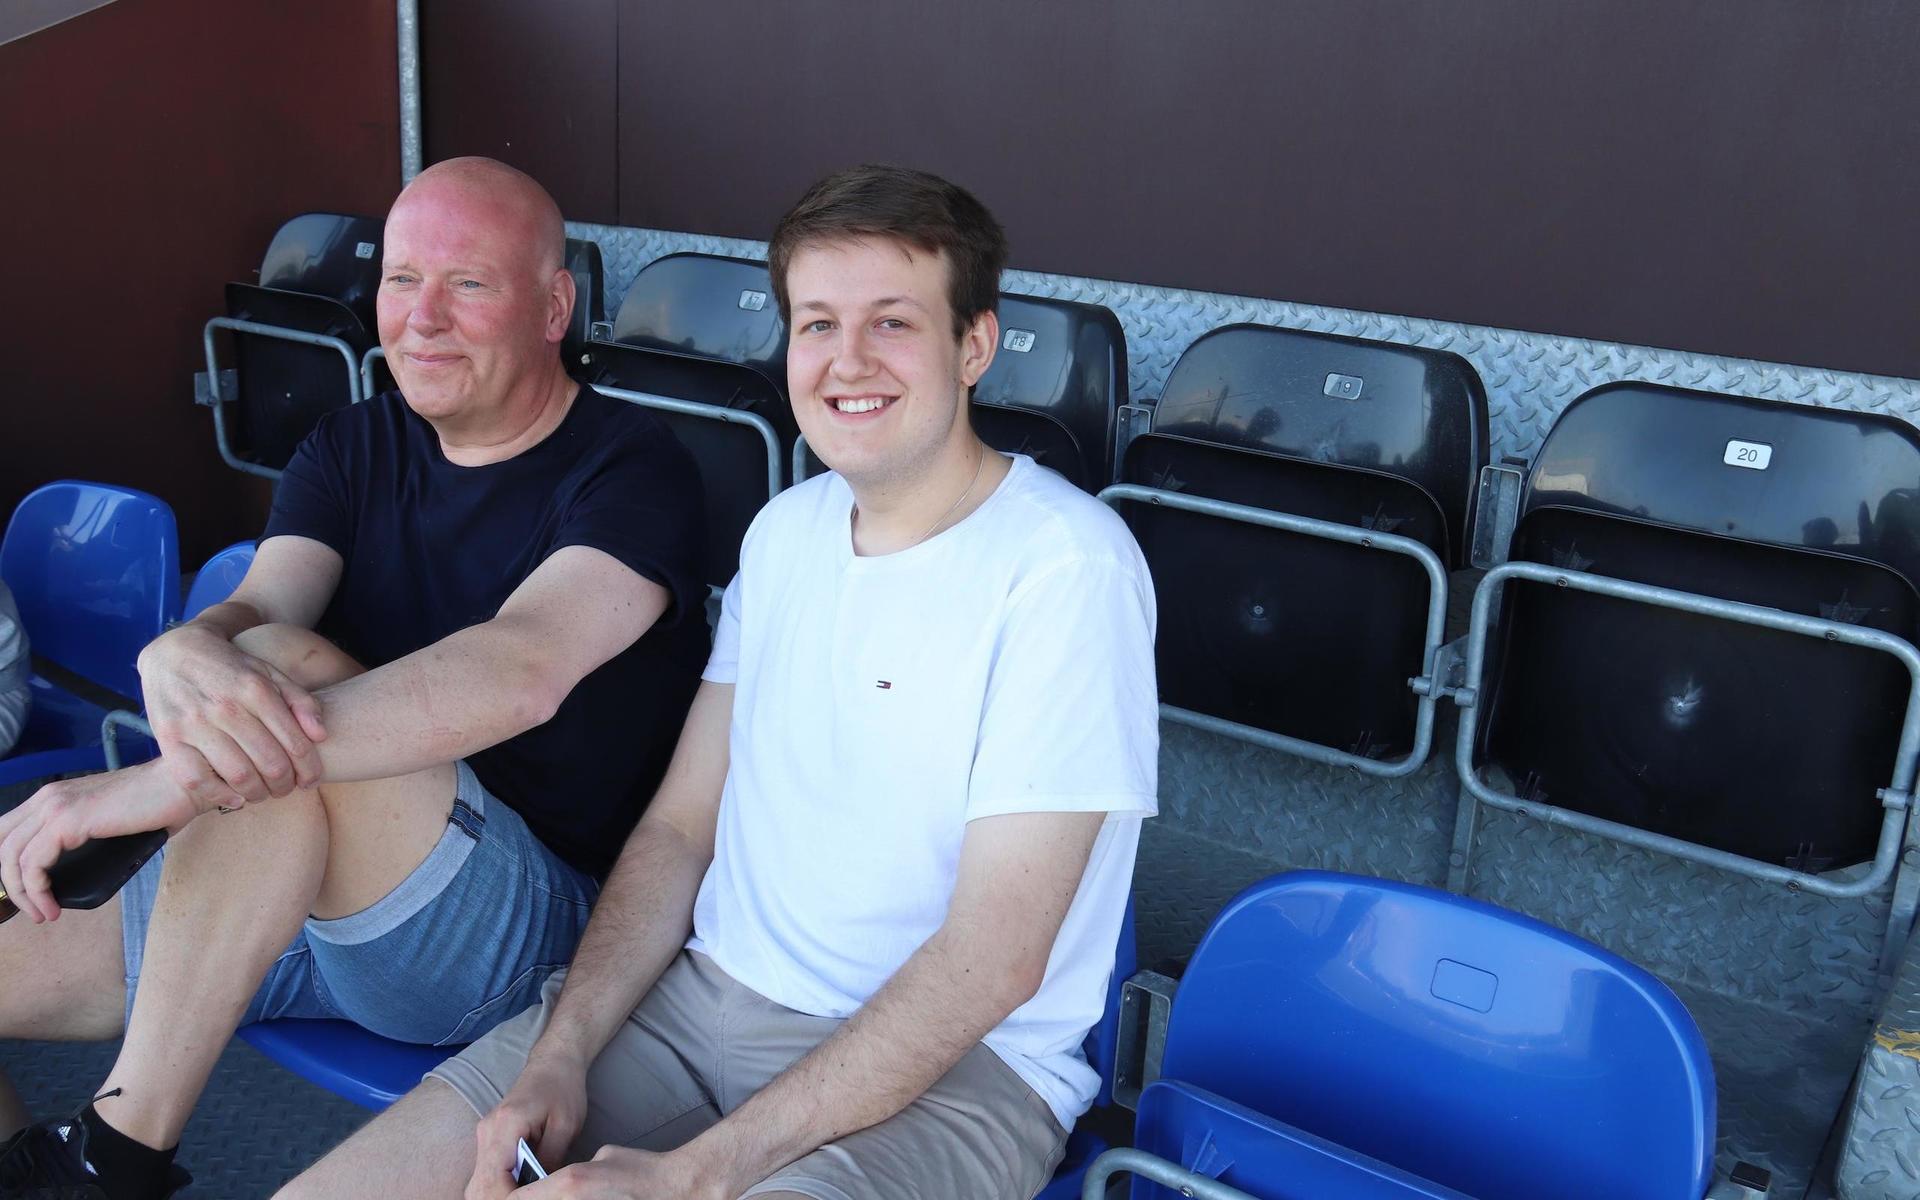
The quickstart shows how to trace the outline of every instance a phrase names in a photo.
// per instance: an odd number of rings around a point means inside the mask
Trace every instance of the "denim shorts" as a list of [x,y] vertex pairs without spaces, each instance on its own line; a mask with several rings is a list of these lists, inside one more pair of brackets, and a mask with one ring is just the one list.
[[[397,1041],[450,1045],[465,1044],[538,1001],[545,981],[570,961],[598,891],[598,883],[548,850],[511,808],[488,793],[465,762],[457,764],[456,797],[445,832],[425,860],[389,894],[365,910],[335,920],[308,919],[301,932],[269,968],[241,1023],[286,1017],[345,1019]],[[165,852],[149,861],[121,893],[128,1014],[141,972],[145,941]]]

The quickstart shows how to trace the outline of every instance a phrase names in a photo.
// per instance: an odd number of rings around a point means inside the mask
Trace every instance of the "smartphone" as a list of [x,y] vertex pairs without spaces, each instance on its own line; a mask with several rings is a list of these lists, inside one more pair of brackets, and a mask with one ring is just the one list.
[[524,1186],[537,1180],[547,1178],[547,1172],[540,1163],[532,1150],[524,1139],[519,1139],[517,1149],[517,1161],[513,1177],[515,1187]]

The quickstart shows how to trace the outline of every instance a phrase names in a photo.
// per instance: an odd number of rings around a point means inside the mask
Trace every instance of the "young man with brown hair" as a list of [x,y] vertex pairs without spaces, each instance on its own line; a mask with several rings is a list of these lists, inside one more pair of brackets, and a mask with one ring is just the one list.
[[408,1197],[503,1197],[522,1137],[557,1171],[525,1197],[882,1199],[1031,1196],[1045,1184],[1098,1084],[1078,1048],[1102,1011],[1142,819],[1155,811],[1157,729],[1151,584],[1136,545],[1112,512],[1030,460],[994,453],[971,431],[966,403],[997,347],[996,288],[1006,250],[998,223],[965,191],[923,172],[865,166],[819,182],[779,224],[770,252],[775,292],[791,329],[787,369],[798,425],[831,472],[781,494],[755,519],[725,601],[713,653],[666,779],[615,867],[568,975],[549,982],[540,1005],[479,1041],[291,1186],[286,1196],[356,1196],[371,1180]]

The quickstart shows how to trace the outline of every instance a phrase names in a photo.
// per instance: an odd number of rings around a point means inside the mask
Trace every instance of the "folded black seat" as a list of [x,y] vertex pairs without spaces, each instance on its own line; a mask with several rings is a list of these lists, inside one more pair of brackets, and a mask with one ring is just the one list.
[[[1477,753],[1521,799],[1567,809],[1792,870],[1816,873],[1873,859],[1884,819],[1877,791],[1890,783],[1913,679],[1898,657],[1873,649],[1570,588],[1528,582],[1508,589],[1487,657]],[[1920,430],[1889,416],[1756,400],[1640,383],[1598,387],[1573,401],[1551,429],[1526,480],[1511,558],[1864,627],[1913,641],[1920,611]]]
[[348,351],[229,328],[233,349],[236,387],[220,410],[228,449],[240,461],[276,474],[323,414],[354,400],[359,359],[378,342],[374,302],[380,281],[382,221],[378,218],[309,212],[292,218],[277,231],[261,264],[258,284],[230,283],[226,286],[227,317],[240,321],[339,340]]
[[974,388],[970,413],[975,430],[987,444],[1002,451],[1031,455],[1039,464],[1052,468],[1082,489],[1097,493],[1111,478],[1117,414],[1129,396],[1125,337],[1115,313],[1102,306],[1058,299],[1002,294],[999,303],[1000,342],[993,362]]
[[765,265],[745,260],[698,254],[674,254],[654,261],[639,272],[615,316],[610,337],[587,345],[590,383],[652,407],[690,450],[701,470],[708,515],[707,582],[724,587],[737,569],[739,544],[754,515],[783,484],[784,464],[798,434],[784,390],[785,329],[774,306]]
[[[1466,563],[1478,473],[1488,457],[1485,391],[1469,364],[1450,353],[1294,330],[1240,324],[1205,334],[1177,361],[1147,432],[1130,440],[1120,481],[1162,494],[1158,501],[1129,497],[1123,511],[1151,566],[1161,609],[1157,653],[1162,697],[1171,717],[1319,759],[1393,775],[1417,768],[1430,741],[1433,699],[1415,694],[1408,681],[1425,674],[1443,633],[1446,569]],[[1230,503],[1287,521],[1301,519],[1338,526],[1335,537],[1182,507],[1176,498]]]

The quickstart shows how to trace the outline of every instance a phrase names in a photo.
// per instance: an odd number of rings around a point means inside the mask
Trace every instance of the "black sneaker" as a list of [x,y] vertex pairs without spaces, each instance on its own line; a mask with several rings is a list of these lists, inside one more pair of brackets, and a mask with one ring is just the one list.
[[[0,1147],[0,1200],[114,1200],[86,1160],[87,1129],[77,1115],[67,1118],[41,1122],[23,1128]],[[168,1168],[168,1178],[154,1196],[162,1200],[191,1183],[191,1176],[176,1164]]]

